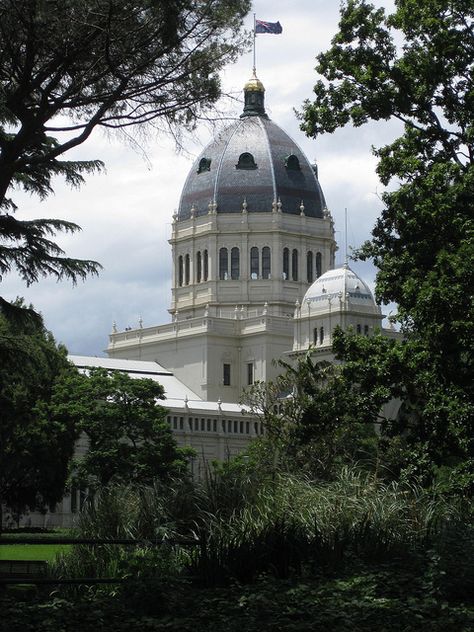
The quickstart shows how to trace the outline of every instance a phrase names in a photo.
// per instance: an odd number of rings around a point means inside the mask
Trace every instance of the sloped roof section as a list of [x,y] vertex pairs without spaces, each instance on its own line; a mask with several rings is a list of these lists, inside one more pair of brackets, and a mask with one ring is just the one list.
[[133,378],[148,378],[160,383],[163,387],[165,392],[165,399],[188,400],[202,401],[200,397],[173,375],[173,373],[160,365],[156,362],[150,361],[129,360],[87,356],[70,355],[69,359],[78,369],[86,371],[91,368],[95,367],[99,367],[114,371],[121,371],[127,373]]

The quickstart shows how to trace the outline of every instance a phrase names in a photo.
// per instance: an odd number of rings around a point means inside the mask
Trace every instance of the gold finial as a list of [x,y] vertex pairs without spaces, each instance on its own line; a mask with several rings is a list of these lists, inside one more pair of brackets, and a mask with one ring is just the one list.
[[252,91],[263,92],[266,90],[265,89],[262,82],[260,81],[256,75],[256,71],[254,67],[252,77],[248,80],[244,87],[244,91]]

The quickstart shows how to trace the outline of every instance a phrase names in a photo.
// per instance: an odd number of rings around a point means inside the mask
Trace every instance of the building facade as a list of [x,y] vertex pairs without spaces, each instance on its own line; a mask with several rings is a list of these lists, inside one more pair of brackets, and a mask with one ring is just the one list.
[[170,323],[160,326],[112,332],[107,350],[110,358],[158,360],[205,400],[238,403],[243,388],[258,380],[266,381],[275,377],[278,370],[273,361],[293,347],[295,308],[300,305],[308,289],[315,280],[334,266],[336,248],[333,220],[327,208],[315,166],[311,165],[296,143],[268,117],[265,111],[264,87],[254,73],[244,88],[245,104],[242,116],[211,141],[194,163],[184,186],[178,211],[173,218],[171,244],[173,263]]

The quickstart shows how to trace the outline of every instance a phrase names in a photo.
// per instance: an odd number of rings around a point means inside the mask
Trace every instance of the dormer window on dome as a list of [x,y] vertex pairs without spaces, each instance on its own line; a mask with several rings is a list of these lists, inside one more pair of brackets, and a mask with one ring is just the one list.
[[285,158],[285,166],[288,170],[295,171],[300,171],[301,169],[299,160],[297,156],[293,154],[291,154]]
[[211,159],[209,158],[203,157],[199,162],[198,168],[197,171],[198,174],[208,171],[210,171]]
[[236,166],[237,169],[250,170],[257,169],[257,165],[254,158],[252,154],[248,152],[243,152],[239,157],[238,162]]

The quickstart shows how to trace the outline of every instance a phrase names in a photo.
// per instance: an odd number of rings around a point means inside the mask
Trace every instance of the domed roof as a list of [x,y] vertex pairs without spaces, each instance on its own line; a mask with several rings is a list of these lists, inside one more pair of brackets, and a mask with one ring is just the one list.
[[323,210],[326,205],[315,171],[297,144],[277,125],[267,117],[264,107],[264,87],[254,73],[245,88],[245,107],[240,119],[234,122],[218,135],[203,151],[191,169],[182,192],[178,213],[178,220],[190,218],[192,208],[195,216],[209,213],[209,205],[213,204],[217,213],[240,213],[245,205],[246,212],[271,212],[274,205],[281,201],[280,209],[284,213],[300,215],[302,203],[305,215],[312,217],[323,217]]
[[305,295],[303,301],[303,305],[314,304],[331,299],[336,299],[346,300],[349,305],[358,308],[369,308],[370,312],[380,313],[380,308],[375,302],[374,298],[371,291],[365,282],[360,279],[345,263],[342,267],[328,271],[322,275],[310,286]]

